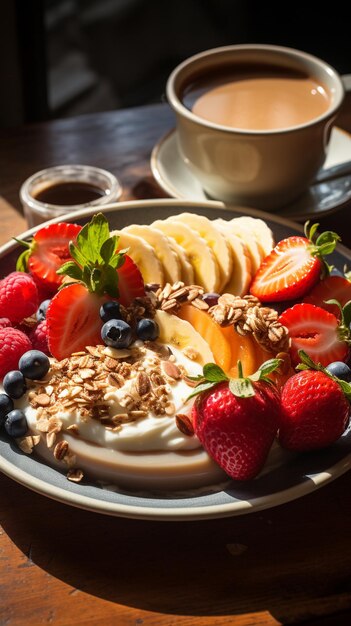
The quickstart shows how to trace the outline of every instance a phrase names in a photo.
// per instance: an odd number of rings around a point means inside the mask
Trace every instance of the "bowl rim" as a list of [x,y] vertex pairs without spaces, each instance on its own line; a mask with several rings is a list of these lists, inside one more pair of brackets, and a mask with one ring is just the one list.
[[[214,519],[252,513],[289,502],[308,494],[332,480],[344,474],[351,466],[351,454],[349,454],[334,465],[323,469],[318,475],[313,476],[309,482],[304,483],[303,490],[299,484],[278,492],[276,502],[272,506],[266,496],[260,496],[253,501],[243,500],[239,504],[231,502],[211,505],[205,505],[192,509],[185,506],[179,507],[168,507],[156,509],[154,505],[140,507],[136,505],[121,502],[117,503],[101,501],[84,494],[77,494],[57,486],[41,478],[36,477],[4,458],[0,458],[0,469],[5,475],[26,487],[40,494],[60,502],[86,510],[108,515],[142,520],[163,521],[194,521]],[[119,202],[115,202],[104,206],[102,211],[107,213],[136,208],[158,207],[211,209],[228,212],[228,215],[246,215],[271,221],[294,229],[299,232],[303,232],[302,225],[282,217],[274,213],[270,214],[259,210],[242,207],[229,206],[225,207],[220,206],[218,202],[182,201],[178,199],[155,199]],[[63,218],[73,221],[77,218],[89,218],[97,212],[95,207],[78,211],[73,211],[67,215],[58,217],[28,230],[21,234],[18,238],[25,239],[31,237],[35,232],[44,226],[60,222]],[[0,247],[0,259],[20,246],[14,239]],[[351,251],[338,243],[337,250],[351,260]]]

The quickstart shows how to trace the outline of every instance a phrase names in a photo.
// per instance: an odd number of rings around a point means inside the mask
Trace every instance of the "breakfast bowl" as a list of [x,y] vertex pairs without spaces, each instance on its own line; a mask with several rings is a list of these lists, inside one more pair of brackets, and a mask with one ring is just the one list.
[[[0,433],[0,470],[23,485],[43,495],[73,506],[110,515],[143,519],[174,520],[195,520],[240,515],[279,505],[307,494],[346,472],[351,467],[351,434],[348,429],[338,441],[326,449],[307,455],[296,454],[274,447],[266,464],[257,477],[248,481],[232,480],[220,471],[209,483],[195,484],[190,471],[186,481],[179,488],[168,487],[167,480],[156,486],[144,481],[141,472],[136,483],[129,487],[114,480],[112,475],[107,478],[87,474],[81,482],[69,481],[62,466],[53,464],[41,454],[37,454],[35,448],[31,454],[19,449],[13,439],[2,429]],[[266,231],[272,232],[276,242],[292,235],[301,235],[301,227],[284,219],[253,210],[243,212],[240,208],[227,210],[218,207],[218,203],[201,203],[172,200],[150,200],[134,202],[124,202],[103,207],[111,230],[126,231],[131,238],[131,224],[136,232],[141,225],[156,224],[160,227],[172,216],[187,215],[188,223],[196,222],[200,218],[207,218],[211,221],[219,220],[219,227],[228,224],[232,219],[245,218],[264,222]],[[18,242],[13,240],[0,249],[1,278],[14,270],[20,250]],[[89,209],[65,215],[65,222],[85,225],[94,215],[97,209]],[[343,267],[351,258],[350,251],[339,245],[329,260],[337,267]],[[22,240],[28,240],[39,230],[40,226],[18,236]],[[47,222],[48,226],[60,222],[63,217]]]
[[208,197],[228,203],[234,203],[272,211],[287,204],[305,191],[326,158],[332,126],[343,101],[344,91],[342,80],[336,70],[322,60],[298,50],[278,46],[249,44],[228,46],[202,52],[184,61],[174,69],[167,82],[167,98],[176,116],[179,151],[184,161],[201,184]]

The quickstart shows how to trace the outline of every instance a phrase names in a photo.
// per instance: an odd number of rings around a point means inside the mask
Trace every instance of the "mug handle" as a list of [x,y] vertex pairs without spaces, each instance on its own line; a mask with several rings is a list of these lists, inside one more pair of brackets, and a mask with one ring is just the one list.
[[346,94],[349,94],[351,91],[351,74],[345,74],[341,76],[341,78]]

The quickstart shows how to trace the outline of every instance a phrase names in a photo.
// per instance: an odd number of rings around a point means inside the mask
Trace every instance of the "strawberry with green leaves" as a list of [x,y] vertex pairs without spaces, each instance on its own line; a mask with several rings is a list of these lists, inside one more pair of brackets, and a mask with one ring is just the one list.
[[278,368],[281,362],[279,359],[272,359],[263,364],[254,375],[243,377],[240,361],[238,364],[239,378],[230,380],[216,364],[206,364],[203,369],[203,375],[193,379],[198,383],[190,397],[198,395],[192,410],[192,416],[195,432],[206,451],[223,470],[234,480],[248,480],[254,478],[261,470],[266,460],[277,433],[280,421],[280,395],[268,375]]
[[125,305],[130,304],[134,298],[145,295],[144,284],[141,274],[137,267],[124,251],[117,252],[118,244],[118,236],[110,236],[107,220],[101,213],[93,217],[90,223],[86,224],[77,235],[76,242],[69,242],[70,259],[57,270],[60,276],[69,276],[73,281],[65,284],[52,299],[47,311],[46,318],[48,330],[48,343],[51,354],[60,360],[75,352],[83,349],[88,345],[96,345],[101,343],[101,330],[103,323],[99,314],[102,303],[109,299],[115,299]]
[[305,226],[305,237],[293,236],[280,241],[268,256],[262,262],[255,276],[249,291],[262,302],[275,302],[287,300],[294,300],[302,297],[307,294],[323,275],[328,274],[329,268],[324,260],[325,256],[331,254],[340,238],[336,233],[329,231],[323,232],[316,238],[317,224],[312,225],[310,229],[308,221]]
[[26,248],[18,258],[16,267],[17,271],[27,271],[31,273],[38,286],[46,290],[50,293],[56,292],[64,277],[56,272],[59,268],[71,258],[69,247],[70,241],[75,241],[82,228],[80,225],[63,222],[42,227],[35,233],[30,243],[15,239]]

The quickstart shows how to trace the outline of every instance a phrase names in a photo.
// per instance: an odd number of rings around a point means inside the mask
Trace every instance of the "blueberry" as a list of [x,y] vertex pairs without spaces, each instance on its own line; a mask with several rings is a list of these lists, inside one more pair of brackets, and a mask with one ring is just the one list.
[[34,380],[39,380],[45,377],[50,367],[50,362],[48,356],[42,352],[38,350],[29,350],[20,357],[19,364],[19,369],[25,377]]
[[351,370],[349,366],[345,363],[340,361],[335,361],[337,362],[330,363],[326,368],[327,371],[338,378],[347,382],[351,382]]
[[132,330],[129,324],[122,320],[113,319],[106,322],[103,326],[101,330],[101,336],[104,343],[109,346],[117,348],[126,348],[131,344],[132,340]]
[[12,437],[16,438],[25,436],[27,432],[28,428],[27,421],[25,415],[23,411],[18,409],[13,409],[7,416],[5,423],[5,429],[8,434]]
[[203,294],[202,299],[209,307],[216,306],[218,302],[218,300],[220,296],[219,294],[215,293],[208,292]]
[[5,419],[8,413],[14,409],[14,405],[12,399],[6,394],[0,394],[0,426],[1,426]]
[[106,322],[112,320],[121,319],[120,309],[120,305],[117,301],[110,301],[104,302],[100,308],[100,316],[103,322]]
[[46,299],[48,300],[44,300],[39,306],[36,313],[36,319],[39,321],[43,321],[46,317],[47,310],[49,305],[51,301],[50,299]]
[[138,321],[136,328],[136,333],[138,338],[144,341],[150,340],[153,341],[157,339],[159,335],[159,328],[158,324],[153,319],[143,318]]
[[6,374],[3,380],[3,387],[6,394],[12,398],[17,399],[21,397],[25,393],[26,389],[26,382],[23,373],[18,370],[12,370]]

